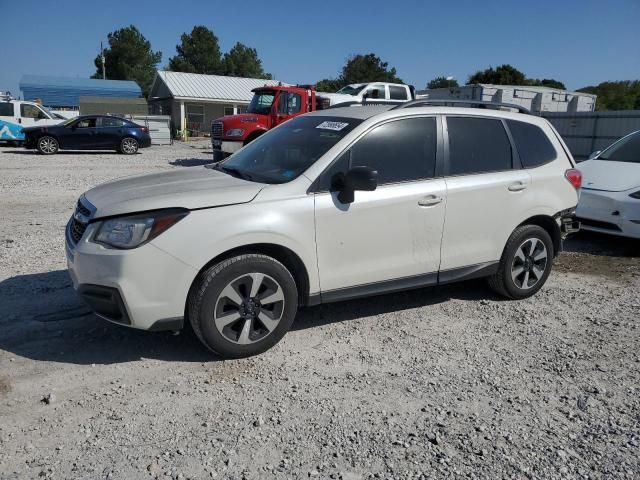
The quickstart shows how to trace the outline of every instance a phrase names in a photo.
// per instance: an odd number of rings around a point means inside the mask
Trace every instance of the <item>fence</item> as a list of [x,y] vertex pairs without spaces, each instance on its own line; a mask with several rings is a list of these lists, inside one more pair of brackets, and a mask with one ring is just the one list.
[[576,160],[586,160],[593,151],[602,150],[621,137],[640,129],[640,110],[626,111],[585,112],[573,113],[543,113],[543,117],[549,120],[559,132]]

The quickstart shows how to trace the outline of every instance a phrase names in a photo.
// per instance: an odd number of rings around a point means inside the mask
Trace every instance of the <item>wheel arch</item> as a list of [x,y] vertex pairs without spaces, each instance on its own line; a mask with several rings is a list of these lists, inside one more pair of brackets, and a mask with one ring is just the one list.
[[246,145],[265,133],[267,132],[267,130],[259,129],[258,129],[249,134],[248,136],[243,143],[243,145]]
[[554,251],[553,256],[555,257],[561,250],[561,233],[560,228],[552,216],[545,215],[536,215],[529,218],[518,225],[518,227],[526,225],[535,225],[539,226],[549,233],[553,243]]
[[283,264],[291,273],[298,289],[298,301],[301,306],[309,304],[309,298],[310,284],[308,272],[301,258],[292,250],[284,246],[272,243],[254,243],[233,248],[222,253],[213,258],[202,267],[191,283],[185,304],[185,315],[190,296],[200,277],[203,272],[212,266],[229,258],[245,254],[263,254],[271,257]]

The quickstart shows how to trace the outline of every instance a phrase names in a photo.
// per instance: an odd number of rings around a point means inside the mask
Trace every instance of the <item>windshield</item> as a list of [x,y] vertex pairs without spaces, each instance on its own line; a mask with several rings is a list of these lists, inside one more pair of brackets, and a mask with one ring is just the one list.
[[640,132],[637,132],[624,138],[613,144],[597,157],[598,160],[604,160],[624,162],[635,163],[640,163]]
[[355,96],[356,95],[363,90],[366,86],[366,84],[362,85],[348,85],[339,90],[337,93],[342,94],[346,94]]
[[277,128],[260,137],[221,163],[207,167],[217,169],[246,180],[271,184],[286,183],[296,178],[346,135],[363,121],[359,119],[340,117],[301,116],[287,121]]
[[255,93],[247,109],[247,113],[261,114],[266,115],[270,113],[272,104],[274,100],[275,96],[275,92],[271,91],[266,92],[259,92]]

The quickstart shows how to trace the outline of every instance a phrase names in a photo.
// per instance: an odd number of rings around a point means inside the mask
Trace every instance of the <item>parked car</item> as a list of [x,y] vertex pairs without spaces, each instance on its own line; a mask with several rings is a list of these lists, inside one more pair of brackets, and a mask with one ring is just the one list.
[[491,287],[506,298],[521,299],[533,295],[544,285],[564,236],[574,230],[573,212],[578,201],[580,175],[567,148],[548,121],[537,116],[470,108],[424,107],[414,101],[392,109],[388,106],[360,106],[317,111],[291,119],[268,132],[219,164],[115,180],[83,193],[66,228],[66,250],[73,286],[99,316],[120,324],[147,330],[179,330],[186,319],[205,346],[225,357],[241,357],[261,353],[277,343],[293,323],[298,307],[487,276]]
[[38,126],[37,127],[55,125],[61,123],[64,119],[58,118],[57,114],[34,102],[15,100],[7,96],[0,96],[0,141],[5,141],[17,144],[22,143],[25,139],[24,129],[29,127]]
[[593,231],[634,238],[640,238],[640,131],[636,131],[620,139],[601,152],[594,152],[587,161],[580,163],[578,167],[584,177],[577,213],[583,229]]
[[24,128],[26,149],[37,149],[40,153],[48,155],[56,153],[60,150],[116,150],[124,154],[135,154],[139,148],[145,148],[151,146],[151,139],[147,128],[125,119],[113,116],[99,115],[88,115],[74,118],[54,126]]

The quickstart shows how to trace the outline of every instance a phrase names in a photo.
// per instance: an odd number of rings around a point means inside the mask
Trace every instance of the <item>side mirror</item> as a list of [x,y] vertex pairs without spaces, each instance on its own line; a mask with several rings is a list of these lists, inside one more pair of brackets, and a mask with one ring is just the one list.
[[352,203],[354,200],[354,191],[374,191],[377,187],[378,172],[370,167],[364,166],[352,167],[345,175],[340,174],[339,177],[334,179],[334,189],[339,192],[338,199],[341,203]]
[[588,159],[593,159],[597,157],[601,152],[601,150],[598,150],[593,152],[589,155]]

